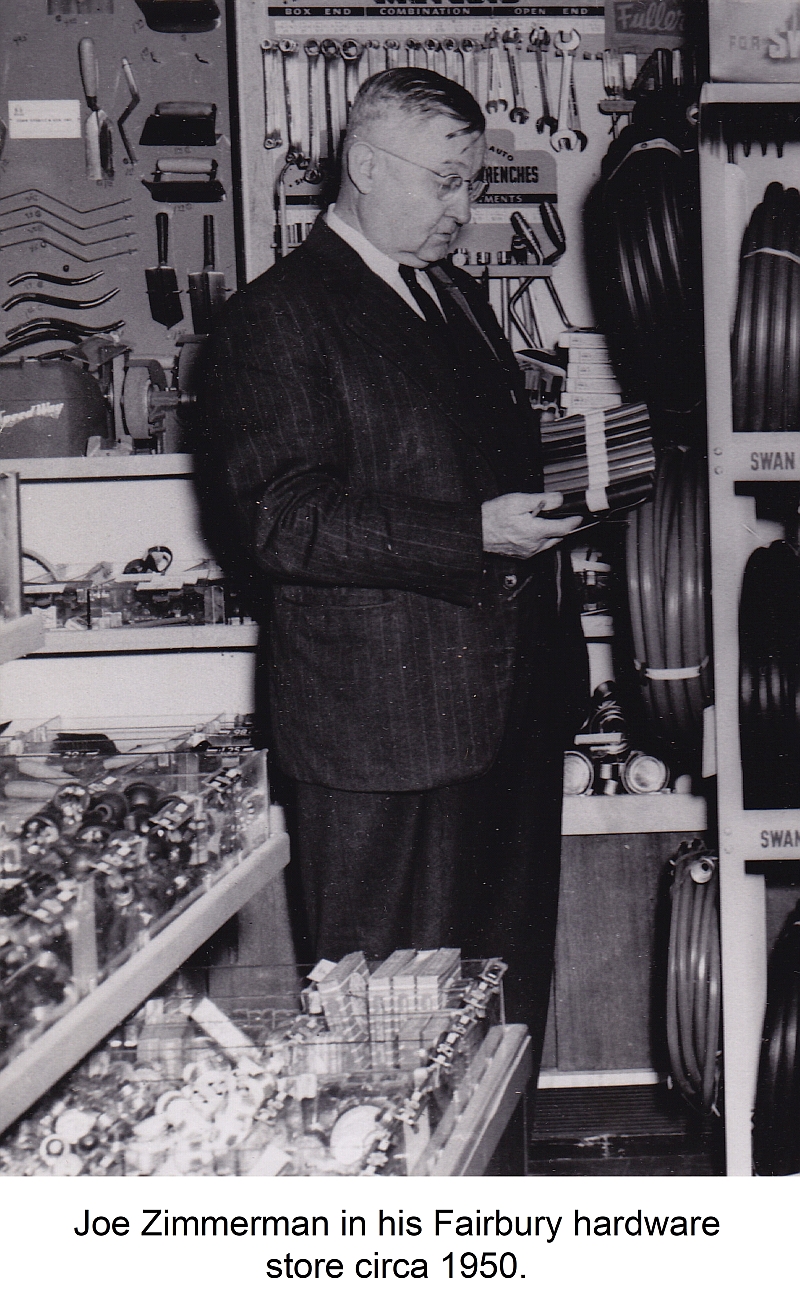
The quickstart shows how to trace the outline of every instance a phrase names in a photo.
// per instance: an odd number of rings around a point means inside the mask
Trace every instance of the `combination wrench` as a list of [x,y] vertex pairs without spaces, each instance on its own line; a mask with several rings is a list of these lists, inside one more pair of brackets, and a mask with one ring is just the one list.
[[521,69],[517,59],[521,38],[518,29],[514,27],[513,31],[506,31],[503,36],[503,41],[507,58],[512,91],[513,104],[508,116],[512,123],[523,125],[528,121],[530,115],[524,101],[524,90],[522,84]]
[[406,66],[413,67],[417,67],[417,54],[423,47],[421,41],[413,37],[409,37],[405,42],[406,58]]
[[280,39],[278,44],[282,62],[282,73],[287,132],[287,162],[300,163],[304,158],[304,142],[300,108],[300,99],[296,77],[298,62],[297,55],[298,43],[295,39]]
[[386,64],[388,70],[400,66],[400,42],[395,38],[386,38],[384,45],[386,53]]
[[555,47],[562,57],[562,62],[557,129],[552,133],[550,141],[552,148],[556,151],[572,151],[579,147],[580,142],[578,136],[568,125],[570,110],[574,54],[580,43],[580,35],[574,27],[568,34],[559,31],[554,40]]
[[531,30],[528,50],[533,52],[536,59],[540,94],[542,105],[542,114],[536,122],[537,133],[542,134],[546,128],[552,133],[559,124],[550,111],[547,70],[544,54],[550,43],[550,35],[546,28],[540,26]]
[[501,65],[499,43],[499,35],[496,28],[486,35],[485,45],[488,51],[488,79],[487,98],[485,106],[487,113],[491,114],[508,109],[508,102],[501,76]]
[[383,46],[380,40],[372,39],[365,40],[365,48],[367,52],[367,75],[370,77],[386,69],[386,54]]
[[451,37],[443,39],[441,43],[444,59],[444,73],[445,77],[463,86],[464,82],[464,57],[457,40]]
[[478,81],[477,54],[483,47],[481,42],[471,37],[465,37],[460,41],[464,67],[464,86],[473,96],[476,100],[479,98]]

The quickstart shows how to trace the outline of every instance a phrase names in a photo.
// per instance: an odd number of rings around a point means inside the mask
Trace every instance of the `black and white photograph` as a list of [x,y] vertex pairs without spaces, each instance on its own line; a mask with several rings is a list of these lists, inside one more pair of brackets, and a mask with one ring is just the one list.
[[[800,5],[793,0],[622,0],[589,5],[363,0],[346,7],[275,0],[3,0],[0,36],[0,1179],[111,1178],[777,1178],[800,1174]],[[119,1232],[76,1184],[68,1209],[76,1237]],[[628,1217],[584,1217],[587,1234],[654,1235],[635,1202]],[[671,1199],[670,1236],[716,1235],[713,1200],[693,1217]],[[447,1279],[486,1278],[477,1254],[456,1252],[435,1265]],[[552,1232],[520,1199],[516,1234]],[[501,1251],[494,1276],[523,1278],[517,1253]],[[341,1200],[307,1191],[307,1224]],[[286,1254],[271,1279],[310,1278]]]

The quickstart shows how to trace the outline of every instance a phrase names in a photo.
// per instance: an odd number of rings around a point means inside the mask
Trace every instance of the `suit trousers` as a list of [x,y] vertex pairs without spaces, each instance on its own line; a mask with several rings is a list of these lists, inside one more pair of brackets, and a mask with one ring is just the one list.
[[529,648],[517,664],[515,687],[503,741],[493,766],[479,777],[422,792],[352,792],[294,781],[293,863],[299,870],[313,958],[337,959],[352,950],[363,950],[368,959],[383,959],[398,947],[430,948],[458,945],[465,957],[501,956],[509,965],[505,986],[507,1020],[528,1023],[538,1070],[547,1016],[558,907],[564,735],[553,648]]

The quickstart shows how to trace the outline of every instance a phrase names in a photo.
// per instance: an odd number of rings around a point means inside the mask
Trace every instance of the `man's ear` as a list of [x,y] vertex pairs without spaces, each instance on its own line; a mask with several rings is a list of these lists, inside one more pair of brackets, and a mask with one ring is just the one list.
[[372,191],[377,160],[376,153],[368,144],[362,141],[354,141],[348,151],[346,161],[347,172],[350,180],[360,193],[366,194]]

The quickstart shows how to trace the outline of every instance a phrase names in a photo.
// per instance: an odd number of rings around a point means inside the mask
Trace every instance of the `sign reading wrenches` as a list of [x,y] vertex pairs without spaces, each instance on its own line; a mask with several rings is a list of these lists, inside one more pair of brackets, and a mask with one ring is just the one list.
[[562,56],[562,62],[558,116],[558,126],[551,136],[550,142],[553,149],[558,152],[563,150],[574,151],[580,148],[580,141],[576,132],[569,128],[570,111],[572,99],[572,87],[574,56],[581,40],[580,34],[573,28],[569,33],[559,32],[554,39],[555,48]]

